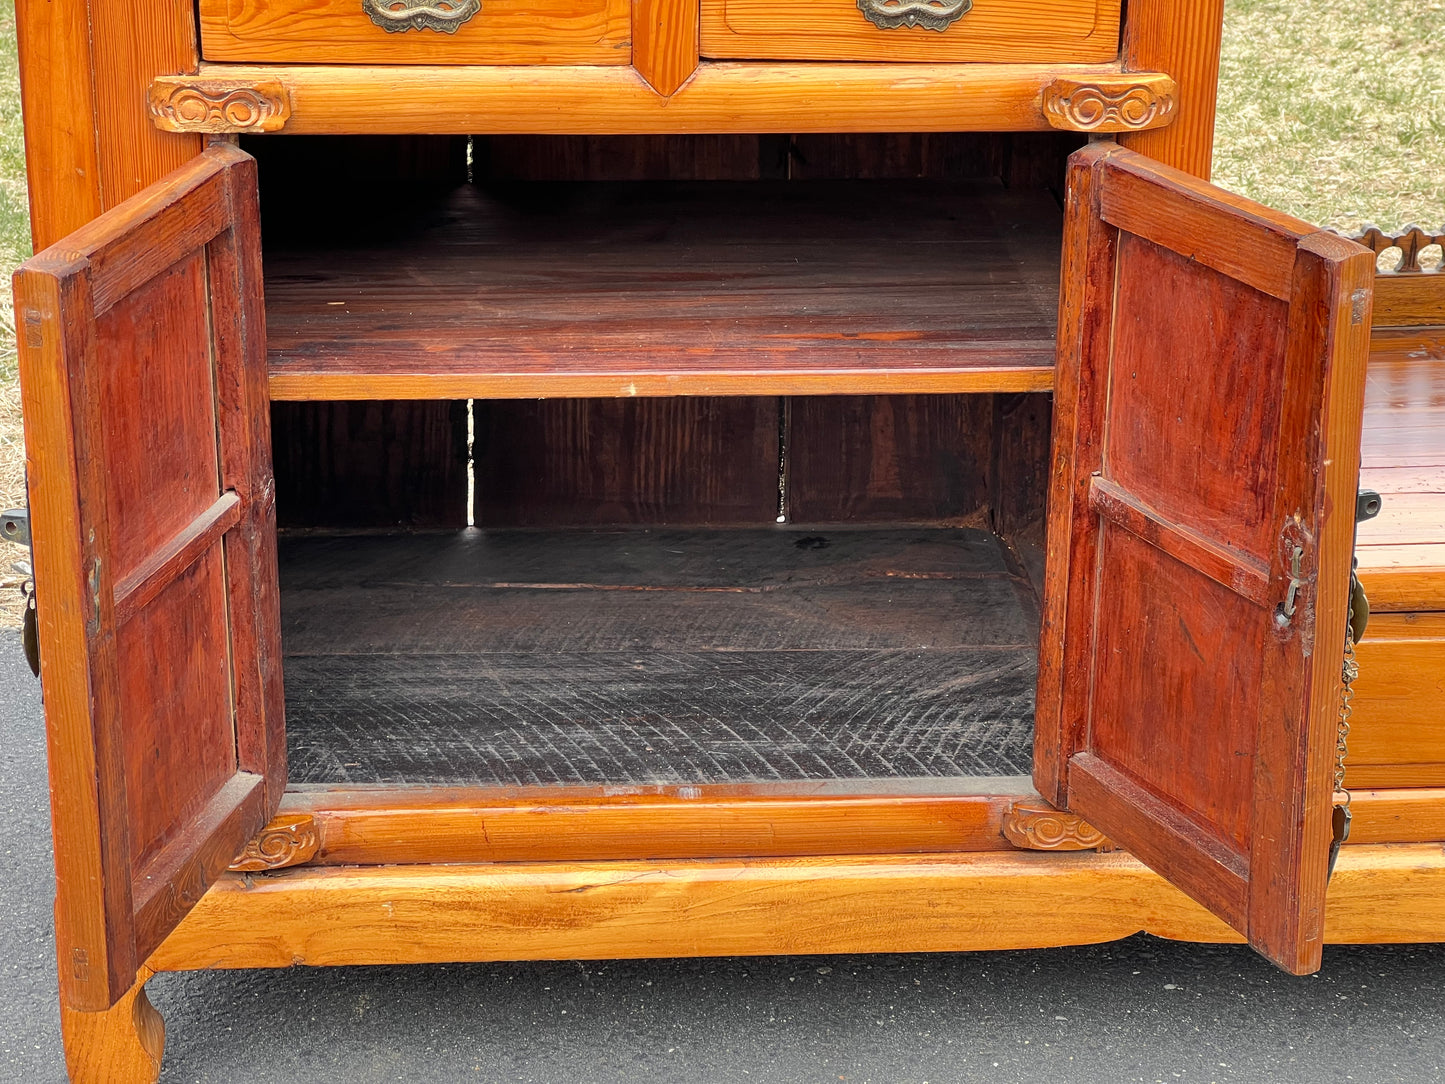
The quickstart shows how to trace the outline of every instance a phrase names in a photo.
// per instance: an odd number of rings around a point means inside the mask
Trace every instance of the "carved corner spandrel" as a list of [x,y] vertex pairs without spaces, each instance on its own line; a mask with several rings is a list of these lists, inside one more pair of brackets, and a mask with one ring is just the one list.
[[272,819],[260,833],[246,845],[242,852],[231,864],[229,870],[236,872],[261,872],[305,864],[314,858],[320,848],[320,833],[315,818],[309,814],[282,814]]
[[284,84],[276,80],[241,81],[189,76],[158,77],[149,88],[148,107],[154,124],[163,131],[210,134],[273,132],[282,129],[291,115],[290,95]]
[[1002,834],[1014,846],[1021,849],[1055,851],[1097,850],[1103,852],[1114,851],[1114,844],[1098,830],[1076,815],[1056,809],[1041,799],[1016,802],[1004,816],[1002,824]]
[[1173,121],[1177,110],[1176,87],[1174,80],[1164,75],[1142,76],[1125,76],[1088,82],[1067,78],[1056,78],[1043,90],[1042,103],[1043,113],[1049,124],[1056,129],[1103,134],[1140,131],[1165,126]]

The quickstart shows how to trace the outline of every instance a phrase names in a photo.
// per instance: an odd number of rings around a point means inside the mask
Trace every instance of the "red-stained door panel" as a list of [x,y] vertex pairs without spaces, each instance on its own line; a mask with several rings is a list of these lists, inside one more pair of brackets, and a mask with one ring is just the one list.
[[1073,156],[1068,177],[1045,611],[1034,780],[1044,796],[1082,816],[1239,930],[1259,951],[1287,970],[1304,973],[1319,967],[1339,701],[1373,265],[1368,251],[1110,144],[1099,142]]
[[15,276],[57,873],[57,937],[62,993],[72,1009],[105,1009],[132,985],[138,967],[275,810],[286,780],[274,518],[254,161],[235,148],[219,145],[27,262]]

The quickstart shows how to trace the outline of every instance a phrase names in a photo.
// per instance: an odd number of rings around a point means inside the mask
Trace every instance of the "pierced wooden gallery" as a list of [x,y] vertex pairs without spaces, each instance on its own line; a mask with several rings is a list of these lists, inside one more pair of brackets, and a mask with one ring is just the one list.
[[[1318,969],[1323,943],[1445,939],[1445,277],[1417,269],[1425,234],[1345,240],[1209,185],[1222,0],[1046,0],[173,0],[18,3],[18,17],[36,251],[15,280],[57,879],[57,947],[66,1052],[73,1081],[153,1081],[164,1031],[142,988],[155,971],[374,963],[1017,948],[1095,942],[1135,934],[1247,942],[1290,973]],[[1356,654],[1350,624],[1354,556],[1376,613]],[[1408,249],[1401,272],[1376,277],[1376,248]],[[1385,511],[1356,528],[1361,478]]]

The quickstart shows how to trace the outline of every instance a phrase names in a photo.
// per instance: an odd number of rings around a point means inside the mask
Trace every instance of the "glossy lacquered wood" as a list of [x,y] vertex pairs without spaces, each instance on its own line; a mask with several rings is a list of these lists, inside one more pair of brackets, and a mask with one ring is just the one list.
[[[1095,943],[1146,931],[1170,938],[1222,942],[1241,939],[1229,927],[1128,854],[1078,852],[1048,855],[1007,853],[674,862],[560,863],[298,869],[263,875],[228,875],[149,961],[158,970],[534,959],[587,959],[908,951],[962,951]],[[1427,941],[1442,937],[1445,862],[1438,844],[1346,847],[1331,884],[1325,937],[1333,943]]]
[[1255,947],[1291,972],[1318,967],[1334,742],[1353,518],[1331,512],[1353,504],[1373,266],[1368,250],[1252,205],[1130,152],[1099,144],[1074,156],[1069,177],[1048,570],[1035,778],[1045,796],[1081,815],[1245,933]]
[[[477,65],[455,66],[240,65],[201,63],[198,75],[158,76],[150,90],[153,112],[167,130],[187,130],[163,106],[197,90],[219,103],[231,89],[245,100],[285,97],[289,116],[281,130],[293,134],[388,134],[392,133],[563,134],[1046,131],[1056,127],[1044,110],[1044,91],[1060,77],[1090,85],[1142,84],[1160,92],[1175,85],[1167,72],[1134,70],[1123,74],[1120,65],[891,63],[703,62],[673,95],[663,96],[633,67],[597,65]],[[243,119],[224,128],[241,133],[257,128],[253,120]],[[1166,126],[1174,117],[1171,111],[1149,119],[1149,126]],[[194,130],[215,130],[213,113],[204,126]]]
[[1372,616],[1366,635],[1356,649],[1361,672],[1356,684],[1346,779],[1352,787],[1445,787],[1445,613],[1402,614],[1383,613]]
[[485,0],[479,11],[447,32],[425,28],[391,31],[373,22],[359,0],[201,0],[199,6],[201,51],[208,61],[322,64],[429,64],[548,65],[569,64],[626,65],[630,58],[630,6],[627,0]]
[[701,0],[701,51],[703,56],[719,58],[868,61],[994,62],[1003,56],[1014,62],[1087,63],[1109,61],[1118,55],[1121,6],[1115,0],[977,0],[955,23],[941,31],[918,26],[882,29],[867,19],[853,0],[802,0],[786,6],[762,0]]
[[214,149],[26,263],[16,276],[23,395],[31,425],[27,448],[41,626],[57,862],[57,935],[62,991],[72,1010],[105,1009],[132,986],[138,965],[276,806],[285,777],[273,512],[266,424],[254,170],[248,157],[228,146]]

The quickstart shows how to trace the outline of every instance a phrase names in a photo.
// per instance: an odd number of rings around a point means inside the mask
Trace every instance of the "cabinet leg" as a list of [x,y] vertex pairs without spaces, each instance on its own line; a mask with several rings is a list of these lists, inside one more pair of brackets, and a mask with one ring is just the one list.
[[61,1002],[61,1024],[68,1074],[72,1084],[153,1084],[159,1077],[165,1035],[164,1020],[147,998],[144,987],[152,972],[142,969],[133,987],[111,1009],[100,1012],[74,1011]]

